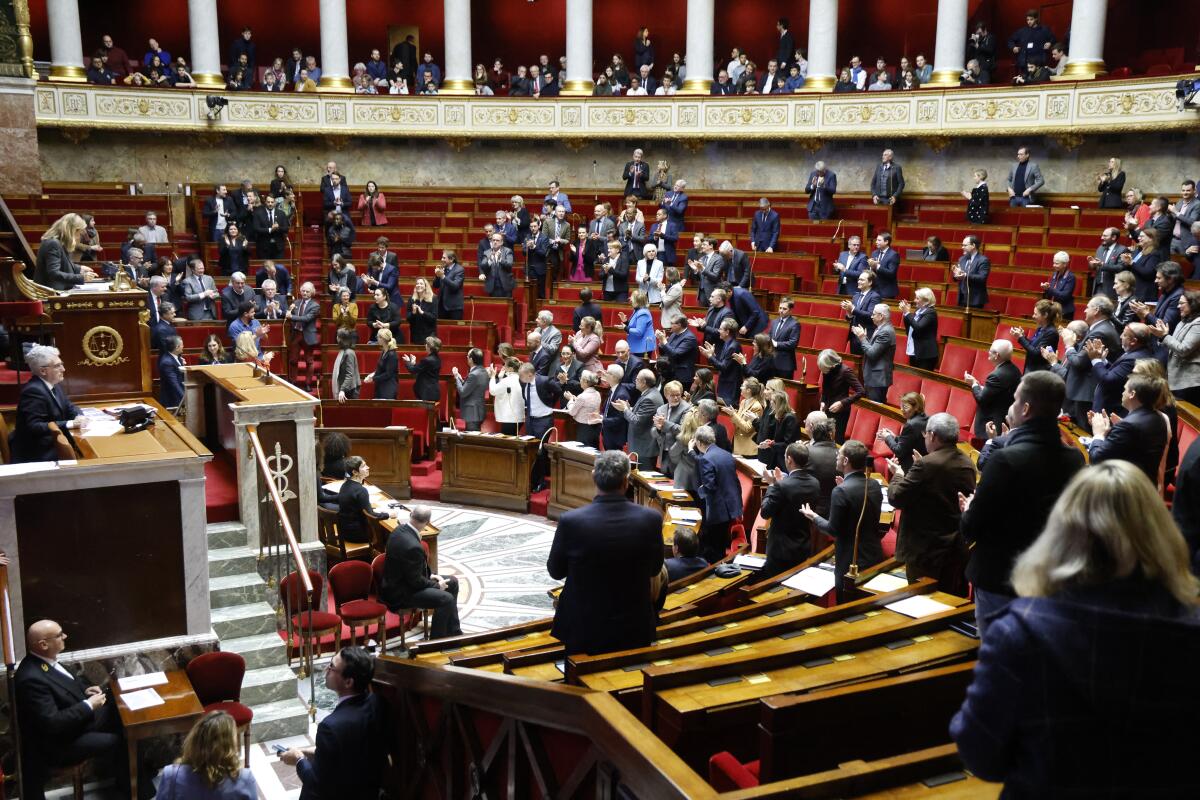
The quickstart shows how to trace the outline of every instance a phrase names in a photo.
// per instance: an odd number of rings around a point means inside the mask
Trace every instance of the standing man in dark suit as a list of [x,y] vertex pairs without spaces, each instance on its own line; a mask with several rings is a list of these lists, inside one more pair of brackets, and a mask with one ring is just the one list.
[[847,250],[840,253],[833,266],[834,270],[839,274],[838,295],[852,295],[858,284],[858,277],[864,271],[869,271],[868,257],[861,249],[861,238],[856,235],[850,237],[847,241]]
[[409,33],[404,40],[396,44],[391,53],[391,59],[393,64],[398,61],[403,64],[403,72],[410,86],[412,85],[418,60],[417,49],[414,36]]
[[721,289],[726,292],[729,299],[728,306],[738,324],[737,336],[741,337],[752,338],[767,328],[769,320],[766,312],[761,308],[751,292],[747,289],[736,286],[731,287],[726,284],[721,284]]
[[284,256],[284,246],[288,230],[288,220],[286,215],[276,209],[276,200],[274,196],[267,194],[263,205],[253,211],[253,229],[256,237],[257,257],[265,259],[276,259]]
[[[562,399],[563,389],[556,376],[549,377],[537,374],[533,364],[523,363],[517,371],[524,398],[525,418],[524,434],[541,439],[553,425],[553,411]],[[531,492],[536,493],[545,488],[545,478],[548,472],[548,457],[542,447],[531,470]]]
[[33,374],[20,390],[14,430],[10,436],[12,463],[56,460],[55,433],[48,428],[53,421],[66,437],[71,437],[67,429],[86,430],[86,419],[79,408],[72,403],[61,385],[65,375],[65,367],[57,348],[36,344],[24,357]]
[[788,65],[795,63],[796,55],[796,47],[794,38],[790,31],[790,25],[787,17],[780,17],[776,25],[779,36],[776,59],[780,72],[787,73]]
[[1040,15],[1036,9],[1031,9],[1026,15],[1024,27],[1018,29],[1009,39],[1008,46],[1015,57],[1017,74],[1026,72],[1026,65],[1031,63],[1040,66],[1046,64],[1049,52],[1056,40],[1054,34],[1047,26],[1040,24]]
[[223,235],[229,221],[236,220],[237,210],[233,200],[229,195],[226,185],[220,184],[215,187],[213,196],[206,200],[202,209],[202,215],[206,220],[210,241],[218,242]]
[[995,366],[983,384],[968,372],[964,372],[964,380],[971,386],[971,390],[977,404],[977,412],[975,417],[974,434],[980,439],[988,438],[986,423],[993,422],[996,431],[1000,430],[1021,379],[1021,372],[1011,361],[1013,350],[1012,341],[1005,339],[998,339],[993,342],[988,352],[988,359]]
[[[57,660],[65,648],[66,634],[58,623],[51,620],[42,620],[30,625],[27,634],[27,653],[16,670],[15,689],[22,741],[23,771],[21,797],[42,800],[45,783],[52,769],[77,764],[89,758],[98,758],[110,763],[119,788],[128,796],[128,762],[117,709],[99,686],[89,685],[69,672]],[[139,775],[139,797],[153,797],[152,776]]]
[[1148,375],[1131,375],[1126,382],[1121,401],[1127,413],[1124,418],[1114,422],[1111,416],[1093,411],[1089,417],[1093,438],[1088,446],[1090,463],[1097,464],[1107,460],[1119,459],[1131,462],[1142,470],[1155,486],[1159,480],[1159,470],[1170,436],[1170,426],[1166,416],[1158,411],[1168,394],[1166,383],[1162,378]]
[[882,298],[889,299],[897,297],[899,293],[897,280],[900,261],[899,253],[891,248],[892,236],[889,231],[883,231],[876,235],[875,244],[876,249],[867,260],[868,267],[874,272],[876,277],[875,288]]
[[846,601],[856,582],[847,574],[854,563],[861,570],[872,566],[883,560],[879,520],[882,504],[882,489],[878,481],[866,475],[869,453],[866,445],[851,438],[844,443],[837,457],[837,470],[843,474],[843,480],[832,492],[828,518],[819,515],[810,504],[802,506],[800,512],[817,526],[818,530],[835,539],[836,594],[839,602]]
[[730,241],[726,240],[721,243],[718,250],[719,257],[723,260],[725,265],[724,270],[729,284],[734,287],[739,287],[748,291],[751,287],[752,279],[751,266],[749,258],[745,252],[734,247]]
[[911,583],[923,577],[935,578],[942,590],[966,596],[964,573],[966,548],[959,532],[961,514],[957,497],[973,495],[976,484],[976,470],[969,457],[957,448],[960,429],[959,420],[945,412],[931,415],[925,426],[924,441],[928,454],[914,460],[907,472],[895,458],[890,459],[889,503],[903,510],[895,556],[905,564],[907,578]]
[[1085,350],[1092,361],[1092,371],[1096,378],[1096,387],[1093,398],[1092,411],[1099,413],[1114,413],[1123,417],[1126,412],[1121,400],[1127,378],[1131,375],[1137,360],[1155,358],[1151,348],[1153,340],[1149,327],[1143,323],[1129,323],[1120,334],[1120,344],[1124,352],[1114,359],[1113,354],[1099,338],[1090,338],[1085,344]]
[[667,361],[667,369],[659,372],[669,373],[665,378],[677,380],[685,387],[690,386],[695,374],[699,343],[694,334],[689,330],[686,317],[675,317],[670,324],[670,333],[658,330],[656,337],[659,347],[660,358]]
[[388,539],[380,598],[394,612],[403,608],[434,609],[430,636],[435,639],[461,635],[458,607],[459,583],[456,577],[433,574],[419,536],[430,522],[431,513],[428,507],[418,505],[411,509],[407,524],[397,527]]
[[703,525],[701,531],[701,555],[711,564],[724,558],[730,542],[730,531],[732,523],[741,517],[743,512],[741,489],[732,455],[727,451],[717,446],[715,432],[706,425],[697,430],[692,442],[692,447],[696,453],[696,461],[700,496],[704,501]]
[[666,192],[660,205],[666,211],[668,220],[676,232],[683,230],[685,226],[685,216],[688,203],[688,197],[685,191],[687,183],[684,179],[675,180],[672,191]]
[[291,276],[286,268],[276,264],[270,260],[266,260],[255,275],[255,284],[256,288],[262,288],[267,280],[273,280],[279,295],[285,298],[292,295],[292,283]]
[[628,424],[620,407],[622,402],[628,403],[633,401],[636,395],[631,384],[625,382],[624,378],[632,374],[636,381],[636,371],[623,369],[619,364],[613,364],[597,374],[600,384],[609,391],[602,410],[602,447],[604,451],[623,450],[628,440]]
[[961,531],[968,542],[974,543],[966,573],[974,589],[979,636],[985,636],[986,618],[1004,608],[1015,596],[1009,577],[1015,560],[1037,538],[1062,490],[1084,463],[1081,452],[1062,443],[1057,420],[1066,393],[1062,379],[1045,369],[1023,376],[1006,419],[1010,429],[1004,448],[995,449],[983,468],[975,495],[960,497]]
[[288,376],[291,383],[298,383],[299,359],[304,358],[306,366],[306,376],[305,385],[309,392],[317,388],[316,373],[316,356],[319,351],[319,337],[317,326],[320,310],[319,303],[313,299],[315,288],[311,282],[306,282],[300,286],[300,296],[284,315],[288,323],[290,335],[288,350],[289,355]]
[[204,262],[196,255],[189,263],[191,274],[184,278],[182,282],[182,289],[187,306],[187,319],[192,320],[217,320],[216,302],[219,297],[213,279],[205,274],[206,269]]
[[[485,282],[485,290],[490,297],[512,297],[515,284],[513,273],[513,252],[505,246],[503,235],[499,232],[491,234],[490,247],[482,255],[479,261],[480,272]],[[530,239],[526,241],[526,252],[529,259],[529,274],[540,281],[545,272],[544,249],[544,237],[539,236],[540,221],[534,220]],[[535,272],[533,251],[542,252],[541,271]]]
[[1007,179],[1007,190],[1009,198],[1009,205],[1015,207],[1022,207],[1036,203],[1036,193],[1043,187],[1045,182],[1039,166],[1030,160],[1030,154],[1028,146],[1021,146],[1018,150],[1016,155],[1017,161],[1010,168]]
[[444,250],[439,264],[434,271],[435,279],[432,287],[438,291],[438,317],[444,319],[461,320],[463,316],[464,301],[463,296],[463,286],[465,278],[465,270],[458,261],[456,252],[452,250]]
[[178,336],[172,336],[163,341],[161,345],[162,353],[159,358],[158,367],[160,382],[159,400],[162,406],[171,412],[177,409],[183,404],[185,390],[182,369],[184,364],[183,357],[183,339]]
[[349,191],[340,174],[334,172],[329,176],[330,180],[329,186],[323,189],[323,209],[327,222],[332,220],[335,213],[342,213],[345,219],[349,219],[349,211],[351,204],[351,199]]
[[704,318],[693,318],[688,321],[690,325],[703,331],[703,342],[715,346],[720,340],[720,325],[725,318],[734,316],[726,304],[726,293],[718,288],[712,290],[708,297],[709,307]]
[[966,61],[976,60],[980,68],[979,82],[985,84],[990,82],[990,77],[995,68],[996,41],[995,36],[988,31],[985,23],[981,20],[976,22],[972,33],[968,39],[965,56]]
[[697,279],[698,284],[697,297],[697,304],[703,306],[709,305],[711,292],[725,279],[726,269],[726,262],[716,251],[716,244],[713,238],[700,239],[697,258],[688,260],[688,265]]
[[1061,334],[1064,347],[1064,357],[1060,362],[1055,351],[1043,348],[1043,356],[1051,365],[1051,370],[1066,382],[1066,394],[1063,409],[1077,424],[1086,429],[1088,425],[1088,413],[1091,409],[1095,388],[1095,378],[1091,371],[1090,359],[1084,349],[1084,345],[1088,332],[1088,324],[1081,320],[1074,320],[1068,324]]
[[[546,242],[544,273],[549,272],[552,280],[556,278],[564,281],[569,279],[569,260],[567,253],[571,238],[571,224],[566,218],[567,208],[558,204],[546,222],[545,238]],[[536,267],[531,257],[530,272],[536,272]],[[531,226],[531,237],[533,232]]]
[[823,516],[828,516],[830,499],[836,484],[837,469],[836,465],[839,449],[834,439],[836,427],[834,420],[822,411],[816,410],[809,412],[804,421],[804,430],[809,438],[809,469],[817,477],[820,487],[820,496],[814,507],[817,513]]
[[902,193],[905,185],[902,168],[899,164],[893,162],[894,152],[889,148],[883,151],[881,163],[876,167],[870,186],[873,203],[877,205],[895,205]]
[[778,375],[788,380],[792,379],[797,368],[796,354],[800,333],[800,325],[791,315],[793,300],[786,296],[779,301],[779,315],[776,321],[770,325],[768,332],[775,350],[773,365]]
[[642,199],[648,199],[651,195],[649,184],[650,172],[649,165],[643,159],[643,152],[640,148],[633,151],[632,160],[626,163],[623,171],[622,178],[625,182],[623,197],[633,196]]
[[240,272],[234,272],[230,277],[230,282],[220,293],[222,312],[222,318],[229,325],[243,313],[242,309],[245,302],[254,305],[254,292],[246,288],[246,276]]
[[486,415],[485,395],[489,381],[488,375],[483,365],[483,352],[478,348],[471,348],[466,355],[470,368],[466,379],[461,376],[457,367],[452,368],[455,380],[461,417],[466,422],[466,431],[479,431]]
[[858,278],[858,290],[850,300],[843,300],[840,305],[845,314],[845,318],[849,324],[847,334],[850,352],[859,355],[863,354],[860,341],[852,332],[855,325],[864,328],[868,335],[874,334],[875,324],[872,318],[875,307],[881,303],[882,299],[873,287],[875,278],[874,273],[867,271],[860,274]]
[[886,403],[888,390],[892,383],[896,343],[895,332],[890,320],[890,309],[886,304],[878,303],[872,309],[871,320],[876,328],[869,335],[865,327],[858,325],[852,326],[851,333],[858,341],[863,357],[861,368],[862,372],[862,380],[869,399],[878,403]]
[[987,280],[990,270],[990,260],[979,252],[980,240],[978,236],[970,235],[963,239],[962,245],[963,253],[958,262],[952,269],[952,277],[958,281],[958,306],[982,309],[988,301]]
[[591,475],[598,491],[591,505],[564,513],[558,522],[547,564],[550,577],[566,581],[555,612],[552,635],[562,642],[568,655],[579,653],[598,654],[648,646],[654,640],[656,594],[651,587],[663,570],[661,514],[627,500],[630,468],[629,458],[622,452],[610,451],[597,455]]
[[[333,711],[318,724],[314,747],[302,750],[294,748],[280,754],[280,760],[295,767],[302,784],[300,800],[376,800],[380,790],[385,759],[382,714],[377,696],[369,691],[375,668],[372,656],[361,647],[346,647],[336,654],[325,669],[324,685],[338,696]],[[398,529],[389,540],[389,547],[401,534]]]
[[828,170],[824,161],[817,161],[806,182],[806,190],[810,197],[807,207],[810,220],[829,220],[834,214],[834,198],[837,188],[837,176],[832,170]]
[[907,332],[906,352],[910,366],[936,372],[939,357],[937,312],[934,306],[936,297],[928,287],[921,287],[914,294],[915,309],[905,300],[901,300],[898,307],[902,315]]
[[1087,258],[1094,277],[1094,294],[1102,293],[1115,302],[1117,298],[1114,286],[1115,275],[1125,269],[1125,265],[1121,262],[1121,255],[1129,249],[1119,243],[1121,232],[1118,228],[1110,227],[1103,231],[1100,244],[1094,256]]
[[800,511],[801,506],[818,504],[820,497],[820,482],[808,468],[809,462],[808,446],[799,442],[791,442],[785,451],[786,476],[779,469],[763,471],[763,479],[768,488],[761,504],[761,516],[770,521],[766,550],[767,560],[755,580],[764,580],[799,564],[810,556],[810,525]]
[[[774,211],[768,198],[764,197],[759,199],[759,209],[752,218],[750,229],[751,249],[756,252],[774,253],[777,247],[780,231],[780,218],[778,212]],[[748,284],[745,288],[749,288]]]
[[1195,181],[1189,179],[1184,181],[1181,186],[1181,197],[1170,211],[1175,221],[1173,229],[1170,251],[1173,254],[1186,254],[1187,249],[1198,243],[1191,230],[1192,225],[1200,219],[1200,199],[1197,198]]

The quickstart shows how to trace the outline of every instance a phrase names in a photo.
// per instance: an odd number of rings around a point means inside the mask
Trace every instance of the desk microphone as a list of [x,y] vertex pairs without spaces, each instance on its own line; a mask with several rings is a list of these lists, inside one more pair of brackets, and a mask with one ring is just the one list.
[[837,227],[834,234],[831,238],[831,242],[836,242],[838,239],[841,230],[845,220],[841,219],[838,223]]

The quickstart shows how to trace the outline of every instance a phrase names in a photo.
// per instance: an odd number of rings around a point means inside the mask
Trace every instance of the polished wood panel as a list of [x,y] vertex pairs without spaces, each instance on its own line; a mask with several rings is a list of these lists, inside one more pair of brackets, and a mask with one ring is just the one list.
[[44,308],[56,324],[55,343],[67,368],[64,387],[75,401],[100,396],[125,396],[150,393],[152,389],[150,366],[151,354],[148,327],[139,321],[139,312],[145,311],[148,295],[144,290],[116,292],[76,292],[45,300]]
[[160,705],[133,711],[121,699],[122,693],[117,682],[112,682],[113,697],[124,729],[127,746],[130,773],[131,797],[138,798],[138,743],[144,739],[188,732],[204,712],[186,672],[182,670],[166,671],[167,683],[153,688],[165,702]]
[[352,453],[364,458],[370,466],[371,481],[397,499],[407,499],[411,497],[412,432],[407,428],[397,426],[384,428],[346,428],[340,427],[318,428],[316,432],[319,441],[332,432],[342,433],[350,439]]
[[592,502],[596,494],[596,488],[592,476],[596,454],[556,443],[549,443],[547,447],[549,458],[551,482],[550,496],[547,508],[548,519],[556,520],[567,511],[585,506]]
[[439,432],[436,439],[442,455],[443,481],[441,491],[441,502],[458,502],[524,512],[528,510],[530,487],[530,471],[536,457],[539,443],[515,437]]

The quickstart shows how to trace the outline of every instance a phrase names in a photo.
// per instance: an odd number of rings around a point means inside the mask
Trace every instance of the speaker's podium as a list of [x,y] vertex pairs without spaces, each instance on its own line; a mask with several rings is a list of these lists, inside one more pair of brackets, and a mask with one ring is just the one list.
[[438,447],[442,455],[442,483],[440,497],[441,502],[458,502],[524,512],[528,511],[530,492],[530,473],[537,456],[540,443],[536,437],[520,437],[472,432],[442,431],[437,434]]

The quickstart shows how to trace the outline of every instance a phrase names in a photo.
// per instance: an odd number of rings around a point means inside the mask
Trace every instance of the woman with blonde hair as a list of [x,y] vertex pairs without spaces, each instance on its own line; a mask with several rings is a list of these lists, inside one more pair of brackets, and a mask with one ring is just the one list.
[[250,769],[244,768],[239,750],[237,726],[232,716],[223,711],[213,711],[204,715],[195,725],[184,740],[181,757],[174,763],[163,768],[156,796],[162,800],[258,800],[258,787]]
[[603,332],[601,324],[593,316],[584,316],[580,322],[580,328],[572,337],[569,343],[577,358],[583,365],[583,369],[596,373],[603,369],[599,356],[603,341]]
[[74,263],[69,256],[78,250],[87,224],[83,217],[74,213],[68,213],[60,218],[43,234],[38,251],[34,280],[38,284],[60,291],[68,290],[80,284],[100,280],[99,276],[89,267]]
[[767,407],[759,422],[757,436],[758,460],[762,461],[768,469],[780,468],[786,471],[785,456],[786,447],[798,439],[799,424],[782,380],[778,378],[772,378],[766,382],[764,396]]
[[1122,199],[1126,175],[1122,168],[1122,160],[1117,157],[1111,157],[1108,162],[1106,169],[1098,177],[1099,208],[1106,209],[1119,209],[1125,207]]
[[632,317],[628,317],[622,312],[617,313],[620,323],[616,327],[626,329],[627,341],[631,353],[644,362],[648,361],[656,346],[655,333],[653,319],[647,307],[649,301],[646,293],[640,289],[636,289],[631,293],[630,302],[634,310]]
[[664,274],[664,288],[661,295],[661,328],[665,331],[669,332],[675,319],[687,319],[682,310],[683,294],[687,282],[675,266],[665,267]]
[[435,296],[429,282],[424,278],[418,278],[415,283],[413,293],[408,303],[407,314],[410,326],[410,342],[417,344],[422,343],[430,336],[436,335],[437,329],[437,305]]
[[576,422],[576,430],[575,441],[590,447],[598,447],[602,420],[600,412],[601,398],[595,387],[598,382],[595,372],[585,368],[580,375],[579,381],[582,391],[577,395],[567,392],[563,394],[567,401],[566,410]]
[[365,376],[362,383],[374,384],[374,399],[391,400],[396,400],[398,381],[398,360],[397,345],[390,329],[384,328],[379,330],[377,340],[381,350],[374,372]]
[[748,377],[741,384],[739,405],[736,411],[724,403],[720,407],[720,412],[730,417],[734,427],[733,455],[757,457],[759,453],[758,446],[753,439],[764,411],[763,398],[763,386],[756,378]]
[[252,363],[261,368],[269,371],[270,363],[275,355],[275,351],[268,351],[260,356],[258,338],[254,332],[249,330],[245,330],[238,334],[234,344],[234,356],[236,362]]
[[675,464],[673,479],[677,488],[695,494],[698,490],[699,479],[697,465],[695,459],[695,452],[690,446],[697,430],[704,424],[701,419],[699,409],[695,405],[684,415],[676,441],[676,445],[679,451],[679,457]]
[[949,729],[966,767],[983,780],[1005,782],[1005,795],[1025,797],[1174,796],[1194,795],[1200,786],[1192,766],[1195,742],[1178,728],[1200,712],[1193,686],[1200,659],[1200,617],[1197,613],[1197,581],[1189,572],[1186,542],[1144,472],[1126,461],[1114,460],[1079,471],[1059,497],[1039,538],[1016,560],[1011,579],[1018,598],[989,620],[967,696]]

